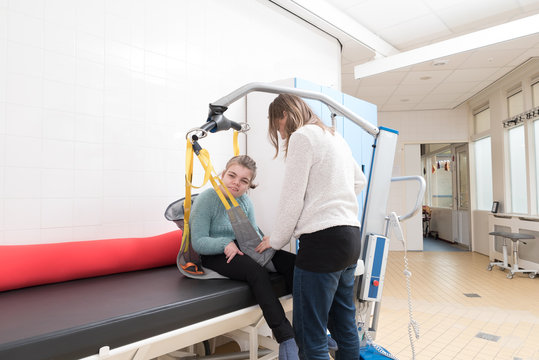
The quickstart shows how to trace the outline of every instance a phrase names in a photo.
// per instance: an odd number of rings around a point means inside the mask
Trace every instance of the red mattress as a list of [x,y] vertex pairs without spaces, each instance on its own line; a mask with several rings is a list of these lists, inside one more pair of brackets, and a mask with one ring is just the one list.
[[151,268],[175,264],[177,254],[180,248],[182,234],[181,229],[171,232],[152,237],[138,238],[126,238],[86,241],[29,245],[0,245],[0,291],[83,278],[112,274]]

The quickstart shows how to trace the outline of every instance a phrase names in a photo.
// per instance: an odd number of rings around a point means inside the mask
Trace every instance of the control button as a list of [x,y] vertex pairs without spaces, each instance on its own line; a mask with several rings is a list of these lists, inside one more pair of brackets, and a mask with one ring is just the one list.
[[379,281],[377,280],[373,280],[372,285],[376,287],[379,286]]

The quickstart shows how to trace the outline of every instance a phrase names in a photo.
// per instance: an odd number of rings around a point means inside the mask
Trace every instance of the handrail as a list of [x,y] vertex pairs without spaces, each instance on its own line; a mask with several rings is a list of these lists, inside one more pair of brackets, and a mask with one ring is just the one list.
[[[398,217],[399,221],[405,220],[413,216],[422,206],[422,202],[426,187],[425,179],[421,176],[404,176],[402,177],[395,177],[390,180],[393,181],[404,181],[415,180],[419,182],[420,187],[415,205],[411,211],[405,215]],[[390,217],[385,217],[388,219]]]
[[279,94],[282,93],[286,93],[296,95],[305,98],[313,99],[321,101],[329,107],[331,111],[346,117],[358,125],[368,133],[373,136],[377,135],[379,131],[378,127],[375,126],[328,96],[322,93],[294,88],[259,82],[252,82],[254,83],[249,83],[239,88],[227,95],[210,104],[210,106],[220,106],[227,107],[234,102],[251,92],[256,91]]

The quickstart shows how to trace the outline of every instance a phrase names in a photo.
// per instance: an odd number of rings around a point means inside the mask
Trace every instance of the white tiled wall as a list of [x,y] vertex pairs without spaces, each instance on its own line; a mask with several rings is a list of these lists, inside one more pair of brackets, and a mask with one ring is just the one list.
[[[248,82],[300,77],[328,86],[340,87],[340,49],[335,40],[284,12],[270,2],[246,0],[0,0],[0,244],[17,244],[150,236],[173,230],[176,226],[164,220],[163,213],[167,205],[183,195],[185,131],[205,121],[209,104]],[[230,133],[204,140],[218,169],[232,153]],[[245,109],[241,101],[231,106],[226,116],[238,121],[244,121]]]

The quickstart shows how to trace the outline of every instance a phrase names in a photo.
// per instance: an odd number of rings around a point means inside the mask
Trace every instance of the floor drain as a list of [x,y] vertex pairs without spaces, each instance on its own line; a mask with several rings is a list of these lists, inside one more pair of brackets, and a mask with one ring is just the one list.
[[474,293],[464,293],[465,296],[470,297],[482,297],[478,294]]
[[476,337],[490,341],[495,342],[497,342],[500,338],[500,336],[498,336],[481,332],[480,331],[477,335],[476,333]]

